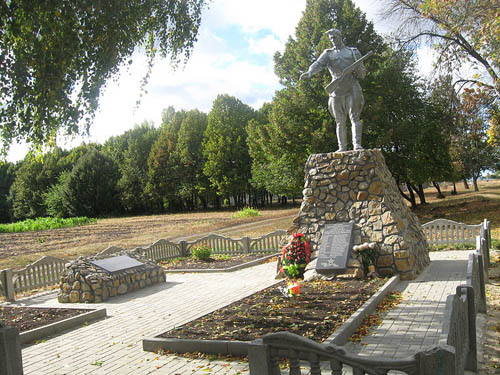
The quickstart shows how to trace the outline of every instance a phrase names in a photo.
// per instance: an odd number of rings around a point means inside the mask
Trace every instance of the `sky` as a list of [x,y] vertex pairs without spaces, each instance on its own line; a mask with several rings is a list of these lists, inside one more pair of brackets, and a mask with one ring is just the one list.
[[[276,90],[280,89],[278,78],[274,73],[273,58],[276,51],[282,51],[289,36],[294,36],[296,26],[305,8],[306,0],[213,0],[208,9],[204,11],[197,41],[190,58],[185,65],[173,70],[168,60],[157,60],[152,71],[145,93],[140,97],[140,83],[146,72],[146,57],[138,52],[133,55],[133,64],[121,72],[117,79],[107,84],[100,99],[100,105],[88,137],[62,138],[57,141],[60,146],[67,149],[78,146],[82,141],[104,143],[109,137],[119,135],[145,121],[153,121],[156,126],[160,126],[162,110],[172,105],[176,110],[198,109],[208,113],[218,94],[230,94],[256,109],[272,99]],[[390,34],[392,25],[384,21],[379,15],[382,0],[353,0],[374,24],[376,31],[382,34]],[[432,51],[425,48],[418,51],[419,63],[422,73],[427,74],[431,71]],[[13,144],[7,160],[16,161],[24,158],[27,151],[26,145]],[[140,106],[135,105],[140,98]]]

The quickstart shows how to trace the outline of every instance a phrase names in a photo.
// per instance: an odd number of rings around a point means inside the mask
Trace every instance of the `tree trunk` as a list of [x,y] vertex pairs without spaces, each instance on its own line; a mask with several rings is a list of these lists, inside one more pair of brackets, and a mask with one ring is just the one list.
[[468,186],[467,180],[464,176],[463,178],[464,188],[468,190],[469,188],[469,184]]
[[454,181],[453,184],[453,192],[452,190],[451,195],[457,195],[456,185]]
[[[424,189],[422,184],[419,184],[416,186],[412,184],[410,184],[410,189],[417,193],[417,194],[419,198],[421,206],[422,205],[426,205],[427,203],[426,204]],[[410,194],[411,196],[411,193]]]
[[397,182],[397,186],[399,191],[403,198],[410,202],[412,208],[417,208],[415,196],[409,187],[408,190],[410,193],[410,195],[406,195],[401,188],[399,182]]
[[474,190],[475,192],[479,191],[478,185],[477,182],[478,178],[477,176],[473,176],[473,182]]
[[425,196],[425,192],[422,184],[418,184],[417,187],[419,189],[415,189],[415,191],[417,191],[421,205],[425,205],[427,204]]
[[412,187],[411,184],[407,183],[406,184],[407,188],[409,193],[411,206],[413,208],[417,208],[416,197]]
[[432,183],[436,189],[438,194],[437,193],[437,198],[439,199],[443,199],[446,197],[442,194],[439,183],[435,181],[432,181]]

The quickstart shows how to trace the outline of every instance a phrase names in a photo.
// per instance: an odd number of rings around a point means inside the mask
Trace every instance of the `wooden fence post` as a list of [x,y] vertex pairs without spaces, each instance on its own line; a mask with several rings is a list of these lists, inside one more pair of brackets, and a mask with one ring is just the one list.
[[10,302],[14,302],[15,300],[14,288],[13,281],[13,274],[12,269],[7,269],[0,271],[0,279],[2,282],[4,289],[5,296],[6,300]]

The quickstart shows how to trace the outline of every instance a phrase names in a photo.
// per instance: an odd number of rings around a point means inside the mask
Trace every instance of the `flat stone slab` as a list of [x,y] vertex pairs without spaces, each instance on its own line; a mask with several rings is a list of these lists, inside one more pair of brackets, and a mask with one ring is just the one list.
[[326,224],[323,231],[322,240],[317,260],[316,269],[318,273],[325,272],[343,270],[347,268],[347,264],[352,246],[353,242],[353,231],[354,223],[342,223]]
[[106,271],[111,273],[137,267],[145,265],[137,260],[125,255],[120,255],[122,256],[117,256],[98,260],[90,261],[90,263]]

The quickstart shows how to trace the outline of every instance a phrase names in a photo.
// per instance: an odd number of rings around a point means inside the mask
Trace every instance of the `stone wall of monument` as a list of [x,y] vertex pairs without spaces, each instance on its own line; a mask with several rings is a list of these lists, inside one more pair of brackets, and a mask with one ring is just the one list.
[[[303,192],[303,202],[298,216],[291,231],[304,233],[310,239],[314,259],[321,244],[322,231],[325,223],[354,221],[354,245],[375,242],[377,249],[376,269],[380,275],[387,276],[399,273],[403,279],[412,279],[429,264],[428,247],[418,219],[408,208],[398,190],[395,182],[385,163],[381,150],[364,150],[310,155],[306,165],[305,184]],[[360,264],[353,254],[348,264],[351,272],[359,272]]]
[[158,283],[165,282],[166,278],[164,268],[134,254],[125,252],[121,252],[113,255],[126,255],[144,263],[141,266],[116,272],[110,273],[105,271],[91,263],[96,258],[88,258],[80,257],[76,260],[66,264],[66,268],[61,278],[58,300],[61,303],[97,303],[109,300],[109,298],[124,294]]

